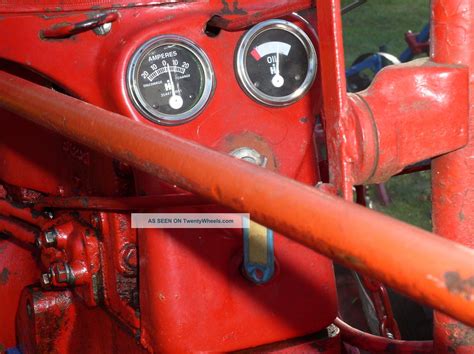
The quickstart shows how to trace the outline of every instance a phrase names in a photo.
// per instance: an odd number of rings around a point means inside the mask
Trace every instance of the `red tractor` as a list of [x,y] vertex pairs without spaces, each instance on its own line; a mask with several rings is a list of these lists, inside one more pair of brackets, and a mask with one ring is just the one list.
[[[377,74],[369,88],[359,93],[346,93],[340,5],[338,0],[144,0],[139,2],[116,0],[4,0],[0,8],[0,347],[9,353],[274,352],[357,353],[474,353],[474,241],[474,151],[472,105],[474,58],[474,0],[432,0],[431,57],[386,68]],[[384,182],[415,163],[432,158],[433,234],[382,215],[354,203],[354,186]],[[434,309],[433,340],[406,340],[390,299],[392,290],[410,299],[406,304]],[[211,225],[215,219],[247,212],[241,228]],[[347,269],[337,280],[350,279],[337,290],[333,260]],[[198,227],[172,227],[183,220],[208,220]],[[363,306],[353,306],[351,291],[357,292]]]

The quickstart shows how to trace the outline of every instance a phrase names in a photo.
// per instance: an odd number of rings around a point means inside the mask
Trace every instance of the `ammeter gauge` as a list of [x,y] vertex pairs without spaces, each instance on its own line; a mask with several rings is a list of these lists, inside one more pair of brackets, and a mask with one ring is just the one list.
[[157,123],[167,125],[175,125],[184,123],[195,117],[204,107],[211,96],[214,86],[214,75],[212,67],[206,54],[192,42],[182,37],[169,35],[154,38],[142,45],[132,57],[128,70],[127,84],[130,97],[134,105],[143,116]]
[[244,34],[236,51],[235,66],[237,77],[241,86],[248,95],[259,102],[271,106],[283,106],[288,105],[298,100],[310,89],[317,72],[317,58],[315,50],[309,37],[303,30],[294,24],[285,20],[273,19],[261,23],[253,27]]

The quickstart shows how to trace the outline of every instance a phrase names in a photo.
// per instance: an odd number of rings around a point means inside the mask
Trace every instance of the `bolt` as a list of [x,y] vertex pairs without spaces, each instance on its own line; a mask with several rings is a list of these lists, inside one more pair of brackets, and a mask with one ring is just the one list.
[[99,225],[100,221],[100,217],[97,215],[92,215],[91,218],[90,222],[92,227],[97,229],[98,228],[100,224]]
[[127,250],[124,255],[124,260],[127,265],[132,269],[136,270],[137,266],[137,252],[136,248],[131,248]]
[[42,245],[41,238],[39,237],[38,236],[35,240],[35,247],[39,249],[40,249]]
[[30,317],[31,318],[33,314],[33,312],[30,301],[27,301],[26,308],[27,313],[28,317]]
[[109,22],[107,23],[106,23],[93,29],[94,33],[98,35],[103,36],[107,34],[111,31],[112,25],[112,24],[113,23]]
[[74,281],[74,277],[72,273],[72,271],[70,267],[67,263],[56,263],[50,267],[50,271],[52,276],[57,283],[61,283],[72,284]]
[[121,258],[121,271],[125,274],[132,276],[136,275],[137,271],[137,250],[135,245],[131,243],[130,243],[128,244],[127,244],[122,248],[120,252]]
[[45,247],[53,247],[56,245],[57,237],[57,230],[53,228],[44,232]]
[[50,287],[51,283],[51,276],[52,278],[51,272],[47,272],[49,273],[44,273],[41,275],[40,282],[42,287],[46,288]]
[[43,213],[46,218],[51,220],[54,219],[54,214],[52,210],[45,210]]
[[230,155],[239,159],[241,159],[245,161],[262,167],[265,167],[267,163],[267,158],[254,149],[252,148],[246,147],[242,147],[234,150],[230,152]]

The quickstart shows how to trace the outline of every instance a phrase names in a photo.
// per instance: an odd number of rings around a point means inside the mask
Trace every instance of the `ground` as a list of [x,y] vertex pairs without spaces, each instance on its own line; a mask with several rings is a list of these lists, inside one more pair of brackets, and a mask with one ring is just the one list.
[[[365,4],[343,16],[344,30],[344,38],[346,65],[350,65],[360,54],[379,51],[380,46],[385,46],[384,51],[388,52],[397,56],[407,47],[404,38],[404,33],[409,30],[417,32],[429,21],[429,0],[368,0]],[[369,188],[369,195],[374,208],[397,218],[431,231],[431,203],[430,172],[423,172],[393,178],[386,185],[392,201],[387,207],[381,205],[373,187]],[[356,0],[342,0],[342,6],[351,3]]]

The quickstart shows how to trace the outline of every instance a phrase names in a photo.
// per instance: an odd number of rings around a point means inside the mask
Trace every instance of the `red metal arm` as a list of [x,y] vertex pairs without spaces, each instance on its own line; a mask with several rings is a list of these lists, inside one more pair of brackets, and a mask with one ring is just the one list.
[[435,236],[429,233],[356,205],[351,204],[289,179],[182,139],[160,130],[134,122],[124,117],[67,96],[60,94],[5,73],[0,73],[0,106],[79,142],[129,163],[162,179],[234,209],[249,212],[255,220],[284,234],[293,239],[350,267],[375,277],[417,300],[434,307],[469,324],[474,325],[474,289],[468,289],[464,292],[449,286],[450,275],[456,273],[461,280],[474,277],[472,262],[474,251]]

